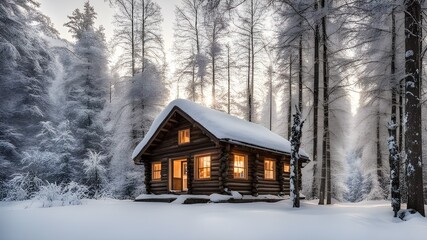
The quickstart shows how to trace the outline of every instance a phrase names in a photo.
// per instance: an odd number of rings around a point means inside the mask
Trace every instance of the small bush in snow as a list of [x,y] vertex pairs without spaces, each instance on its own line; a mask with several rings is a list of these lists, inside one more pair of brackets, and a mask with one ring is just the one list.
[[29,173],[24,174],[14,174],[11,180],[10,180],[5,184],[6,192],[6,197],[3,199],[6,201],[19,201],[29,199],[34,192],[38,191],[43,182],[42,180],[35,176]]
[[69,184],[61,186],[54,183],[50,183],[48,181],[46,185],[41,186],[39,191],[35,193],[32,199],[36,201],[40,201],[42,203],[42,207],[62,206],[71,205],[81,205],[81,199],[87,197],[87,191],[88,191],[87,187],[74,182],[70,182]]
[[87,196],[88,188],[75,182],[70,182],[70,183],[64,186],[62,190],[62,199],[63,205],[80,205],[81,203],[81,199],[86,198]]
[[62,205],[62,190],[61,186],[60,186],[55,183],[48,183],[45,185],[40,187],[40,190],[34,194],[33,200],[38,200],[42,202],[43,203],[43,207],[47,207],[58,206]]

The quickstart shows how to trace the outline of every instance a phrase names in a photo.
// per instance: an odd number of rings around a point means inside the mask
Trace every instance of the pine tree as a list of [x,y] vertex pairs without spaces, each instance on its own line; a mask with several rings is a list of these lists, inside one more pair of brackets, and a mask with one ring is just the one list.
[[49,87],[54,77],[53,66],[54,56],[46,41],[41,37],[40,33],[44,33],[46,37],[57,38],[57,33],[51,25],[49,18],[40,13],[37,9],[39,5],[36,1],[24,0],[20,1],[0,1],[0,120],[0,188],[13,173],[21,172],[23,153],[30,150],[30,148],[39,144],[36,136],[41,130],[41,122],[47,120],[50,114]]
[[[73,155],[81,161],[86,155],[89,150],[98,152],[103,151],[108,141],[102,116],[107,94],[107,88],[109,81],[106,43],[102,25],[98,29],[93,26],[96,15],[92,6],[87,1],[84,6],[84,10],[82,14],[74,14],[70,17],[70,21],[66,24],[74,34],[77,41],[74,48],[74,53],[78,56],[78,60],[74,62],[64,85],[66,97],[65,110],[65,117],[69,120],[70,126],[73,136],[76,141],[76,149]],[[72,167],[76,168],[75,172],[81,174],[73,177],[82,177],[82,162]],[[73,13],[80,12],[76,9]]]

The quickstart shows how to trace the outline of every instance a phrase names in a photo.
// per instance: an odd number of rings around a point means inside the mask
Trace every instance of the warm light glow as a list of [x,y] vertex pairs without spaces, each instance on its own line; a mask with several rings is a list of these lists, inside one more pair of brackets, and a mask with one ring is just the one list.
[[178,131],[178,144],[180,144],[189,143],[190,141],[190,129],[186,129]]
[[155,163],[152,163],[152,180],[161,180],[161,163],[159,162]]
[[247,178],[247,169],[246,156],[244,155],[234,155],[234,168],[233,172],[234,174],[234,178]]
[[197,159],[198,179],[206,179],[211,177],[211,156],[202,156],[195,158]]
[[173,177],[176,178],[181,178],[181,171],[182,173],[181,166],[181,161],[173,161]]
[[265,159],[264,162],[264,177],[265,179],[274,180],[275,178],[275,161],[272,159]]
[[284,166],[283,171],[286,173],[290,173],[290,165],[287,163],[285,163]]

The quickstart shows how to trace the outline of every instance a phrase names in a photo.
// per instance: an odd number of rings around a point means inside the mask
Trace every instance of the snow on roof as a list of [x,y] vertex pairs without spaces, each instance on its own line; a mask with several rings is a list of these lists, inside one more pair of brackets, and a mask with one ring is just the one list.
[[[134,150],[132,155],[132,159],[138,156],[141,151],[153,136],[156,131],[174,107],[177,107],[183,111],[221,141],[231,142],[237,144],[268,149],[284,153],[291,153],[291,146],[290,142],[277,134],[260,125],[240,119],[223,112],[204,107],[188,100],[180,99],[176,99],[169,104],[157,117],[153,122],[147,134]],[[300,148],[300,155],[307,158],[309,156]]]

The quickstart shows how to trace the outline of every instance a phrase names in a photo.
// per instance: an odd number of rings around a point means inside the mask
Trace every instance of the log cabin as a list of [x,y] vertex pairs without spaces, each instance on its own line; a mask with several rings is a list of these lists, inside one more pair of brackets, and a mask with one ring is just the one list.
[[[289,195],[290,160],[291,150],[290,142],[260,125],[237,118],[226,113],[211,109],[183,99],[178,99],[171,102],[159,115],[155,120],[144,138],[136,147],[132,155],[135,164],[144,165],[145,173],[145,183],[147,193],[158,194],[174,193],[179,194],[208,194],[216,193],[225,194],[231,191],[237,191],[242,194],[255,196],[268,194],[277,195]],[[301,177],[301,170],[309,161],[308,155],[300,149],[299,172]]]

